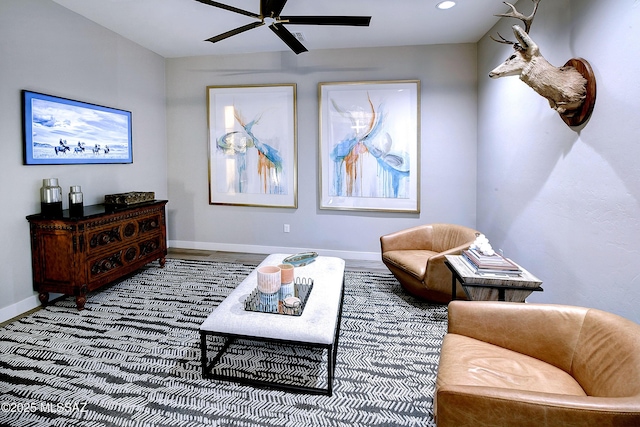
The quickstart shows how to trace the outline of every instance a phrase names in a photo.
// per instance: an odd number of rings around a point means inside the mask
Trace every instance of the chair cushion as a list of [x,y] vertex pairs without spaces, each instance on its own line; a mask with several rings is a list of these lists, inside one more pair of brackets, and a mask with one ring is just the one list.
[[450,333],[445,336],[440,354],[447,356],[441,358],[438,370],[436,389],[446,385],[461,385],[504,388],[508,389],[579,396],[586,396],[585,392],[575,379],[566,372],[541,360],[481,341],[461,335]]
[[425,250],[399,250],[395,251],[387,251],[382,254],[383,262],[390,264],[410,274],[420,281],[424,279],[426,273],[427,261],[433,256],[437,254],[436,252]]

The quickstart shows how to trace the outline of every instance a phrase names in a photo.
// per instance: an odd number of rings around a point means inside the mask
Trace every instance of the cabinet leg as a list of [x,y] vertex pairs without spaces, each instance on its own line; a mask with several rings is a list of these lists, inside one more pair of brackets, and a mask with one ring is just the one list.
[[87,291],[87,286],[83,285],[79,290],[75,297],[76,304],[77,308],[79,311],[83,310],[87,299],[86,297]]
[[166,258],[165,257],[161,257],[159,260],[159,264],[161,268],[164,268],[166,262]]
[[39,301],[40,301],[42,305],[47,305],[47,304],[49,300],[49,293],[44,291],[39,293]]
[[77,308],[79,311],[83,310],[86,302],[86,297],[84,294],[80,294],[75,297],[75,299]]

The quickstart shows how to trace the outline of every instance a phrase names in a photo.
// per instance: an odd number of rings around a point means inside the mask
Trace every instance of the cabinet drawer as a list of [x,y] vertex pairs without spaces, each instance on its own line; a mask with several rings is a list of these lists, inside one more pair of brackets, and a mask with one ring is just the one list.
[[158,258],[164,255],[163,237],[159,232],[155,236],[135,242],[129,245],[123,246],[111,252],[95,257],[88,259],[87,264],[89,268],[89,283],[111,281],[113,277],[119,277],[138,268],[151,260]]
[[132,217],[120,222],[89,229],[86,234],[86,239],[87,255],[90,256],[104,250],[111,250],[122,245],[126,245],[138,239],[146,239],[160,232],[162,222],[161,213],[154,214],[141,217]]

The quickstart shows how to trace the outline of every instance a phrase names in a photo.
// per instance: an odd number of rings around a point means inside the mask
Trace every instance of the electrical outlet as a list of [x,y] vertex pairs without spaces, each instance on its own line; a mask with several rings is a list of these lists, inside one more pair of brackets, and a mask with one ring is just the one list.
[[284,233],[289,233],[290,231],[290,225],[288,224],[284,224],[284,225],[283,229]]

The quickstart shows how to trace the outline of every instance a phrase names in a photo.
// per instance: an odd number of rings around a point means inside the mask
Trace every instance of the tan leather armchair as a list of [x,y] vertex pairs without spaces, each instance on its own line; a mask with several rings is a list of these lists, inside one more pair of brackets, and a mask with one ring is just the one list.
[[[407,291],[414,295],[432,302],[445,303],[451,301],[451,289],[452,279],[451,272],[444,264],[445,259],[444,255],[451,255],[460,254],[462,250],[466,249],[475,241],[477,231],[464,226],[452,224],[429,224],[406,229],[380,237],[382,257],[383,262]],[[457,298],[467,299],[463,290],[459,284],[456,292]]]
[[531,304],[479,301],[454,301],[449,304],[448,332],[443,341],[437,379],[434,409],[438,427],[529,426],[640,426],[640,325],[619,316],[599,310],[565,305]]

